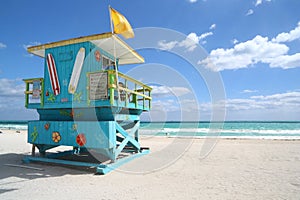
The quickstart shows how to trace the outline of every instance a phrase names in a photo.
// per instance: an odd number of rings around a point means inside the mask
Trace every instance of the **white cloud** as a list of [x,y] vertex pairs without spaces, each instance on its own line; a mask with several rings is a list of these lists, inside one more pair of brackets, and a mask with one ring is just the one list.
[[[206,44],[207,41],[204,39],[206,38],[213,35],[213,32],[211,31],[207,32],[206,32],[199,35],[193,32],[187,35],[186,38],[180,41],[168,41],[164,40],[158,41],[158,48],[162,50],[166,50],[168,51],[173,49],[174,48],[178,47],[182,47],[186,49],[186,51],[192,51],[196,48],[199,43],[204,44]],[[209,28],[211,30],[212,30],[216,28],[216,24],[212,24]]]
[[[264,2],[271,2],[271,0],[256,0],[255,5],[255,7],[257,7],[263,3]],[[246,16],[248,16],[254,14],[254,10],[253,9],[249,9],[246,14]]]
[[194,3],[198,1],[196,0],[189,0],[190,3]]
[[262,4],[262,0],[257,0],[255,4],[255,6],[259,6],[258,5]]
[[[294,91],[292,92],[288,92],[268,95],[254,96],[244,99],[240,98],[234,99],[227,99],[218,103],[225,105],[226,109],[226,114],[227,120],[289,120],[300,120],[300,92]],[[209,116],[212,106],[210,103],[202,103],[200,106],[200,112],[203,115]]]
[[10,79],[0,79],[0,90],[1,98],[14,97],[23,97],[24,95],[24,86],[23,82],[19,82],[21,81],[17,79],[14,80]]
[[[0,79],[0,104],[1,112],[4,112],[5,110],[20,109],[24,107],[24,94],[25,84],[19,80],[17,79],[14,80],[10,79],[6,79],[2,78],[4,79]],[[1,115],[0,117],[1,119]]]
[[[257,0],[256,1],[255,5],[256,7],[262,4],[263,2],[263,0]],[[264,0],[266,2],[271,2],[271,0]]]
[[213,33],[211,32],[207,32],[202,34],[198,36],[197,34],[192,32],[183,40],[181,41],[172,41],[168,42],[164,40],[159,41],[158,43],[158,47],[162,50],[171,50],[176,47],[183,47],[188,51],[192,51],[196,48],[200,41],[203,44],[207,43],[206,42],[204,39],[209,36],[213,35]]
[[246,89],[241,92],[242,93],[255,93],[259,91],[257,90],[252,90]]
[[196,33],[190,33],[185,40],[182,41],[177,44],[181,47],[185,47],[188,51],[192,51],[196,48],[200,41],[202,41],[202,44],[206,43],[206,41],[204,39],[209,36],[213,35],[213,33],[211,32],[208,32],[204,33],[199,36],[198,37]]
[[285,33],[281,33],[276,36],[276,38],[274,38],[273,37],[272,42],[282,43],[280,42],[290,42],[295,40],[300,39],[300,22],[298,22],[298,26],[294,29],[292,30],[288,33],[284,32]]
[[186,48],[188,51],[192,51],[196,48],[198,43],[199,43],[200,38],[195,34],[197,33],[190,33],[186,38],[186,39],[178,43],[179,46],[182,47]]
[[236,43],[233,48],[226,49],[220,48],[211,51],[208,57],[203,60],[197,63],[201,65],[214,71],[222,71],[222,70],[246,68],[259,62],[267,64],[271,67],[277,67],[285,69],[300,67],[300,52],[292,55],[288,55],[289,47],[285,44],[279,42],[283,42],[292,41],[300,38],[300,23],[298,23],[298,27],[288,33],[281,33],[271,40],[267,37],[263,37],[258,35],[252,39],[245,42]]
[[0,49],[3,49],[7,47],[7,45],[3,43],[0,42]]
[[150,93],[154,96],[159,97],[166,96],[170,96],[171,94],[171,93],[168,87],[166,86],[151,86],[152,88],[152,92]]
[[246,14],[246,16],[252,15],[254,12],[252,9],[249,9]]
[[233,48],[229,49],[223,49],[221,48],[211,51],[209,57],[197,63],[199,64],[204,64],[208,68],[212,69],[214,71],[221,71],[227,69],[234,69],[245,68],[251,65],[255,64],[259,62],[270,63],[274,59],[278,57],[287,53],[289,49],[286,45],[282,44],[274,43],[270,42],[267,37],[263,37],[259,35],[251,40],[241,43],[236,44]]
[[232,42],[233,44],[237,44],[239,41],[237,39],[233,39]]
[[1,113],[0,120],[18,120],[33,119],[37,119],[38,117],[37,112],[33,110],[27,110],[24,105],[25,101],[24,94],[25,86],[24,82],[19,79],[8,79],[2,78],[4,79],[0,79],[0,107]]
[[41,45],[41,43],[36,41],[35,42],[31,42],[28,44],[23,44],[23,48],[27,51],[27,48],[33,46]]
[[174,48],[178,43],[179,42],[175,41],[168,42],[164,40],[161,41],[160,42],[159,40],[158,45],[161,50],[170,50]]
[[277,67],[285,69],[293,68],[298,67],[300,66],[300,53],[297,53],[293,55],[283,55],[273,59],[270,63],[270,67]]
[[209,36],[213,35],[213,33],[211,32],[207,32],[205,33],[204,33],[199,36],[199,40],[202,40]]
[[172,100],[174,99],[169,99],[167,100],[156,100],[151,103],[152,105],[152,112],[169,112],[180,111],[180,107],[177,101]]
[[270,95],[266,95],[252,96],[251,99],[255,99],[267,101],[265,100],[270,100],[278,102],[278,101],[287,102],[291,100],[298,102],[300,105],[300,92],[296,91],[290,91],[285,93],[281,93]]
[[209,29],[212,30],[216,28],[216,24],[212,24]]
[[[230,98],[217,102],[213,104],[210,102],[204,102],[200,103],[193,99],[179,99],[181,100],[167,99],[163,100],[153,101],[153,109],[161,115],[164,116],[168,116],[175,113],[181,113],[181,120],[185,120],[190,116],[195,116],[194,119],[198,119],[199,115],[202,117],[202,120],[210,120],[212,113],[213,108],[221,112],[226,112],[227,120],[300,120],[300,91],[295,90],[282,93],[273,94],[269,95],[260,95],[252,96],[248,98],[236,98],[230,99]],[[257,92],[259,91],[253,90],[244,90],[250,92]],[[171,118],[174,120],[179,120],[177,119]],[[223,110],[224,106],[226,110]]]
[[[32,46],[42,45],[41,44],[40,42],[31,42],[28,44],[23,44],[23,48],[27,51],[27,47],[28,48]],[[33,57],[33,54],[26,54],[25,57]]]
[[192,93],[191,92],[188,88],[182,87],[171,87],[170,89],[173,94],[174,92],[174,95],[178,97],[181,96],[188,94]]
[[188,88],[182,87],[177,87],[159,86],[151,86],[152,88],[152,92],[150,93],[154,96],[159,97],[168,97],[175,96],[177,97],[185,95],[191,93],[191,92]]
[[280,93],[276,94],[268,95],[252,96],[248,99],[229,99],[225,100],[226,108],[230,110],[237,110],[241,111],[244,110],[261,109],[261,113],[267,110],[278,110],[282,109],[287,110],[291,110],[300,111],[300,92],[295,91],[293,92]]

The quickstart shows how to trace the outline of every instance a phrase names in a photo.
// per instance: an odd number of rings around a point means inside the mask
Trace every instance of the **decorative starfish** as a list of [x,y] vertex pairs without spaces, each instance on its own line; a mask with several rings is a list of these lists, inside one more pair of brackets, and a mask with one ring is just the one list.
[[73,124],[72,129],[74,130],[72,131],[77,131],[77,124]]
[[82,92],[78,92],[80,93],[74,93],[74,101],[76,101],[80,103],[81,102],[81,98]]
[[56,96],[55,98],[54,94],[50,93],[48,99],[46,100],[53,102],[56,100]]

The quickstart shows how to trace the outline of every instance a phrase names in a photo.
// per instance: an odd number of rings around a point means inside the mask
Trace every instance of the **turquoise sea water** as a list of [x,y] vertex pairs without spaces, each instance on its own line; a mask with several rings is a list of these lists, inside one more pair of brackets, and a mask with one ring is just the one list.
[[25,121],[0,121],[0,130],[27,130],[27,123],[29,122]]
[[[193,136],[197,137],[216,136],[232,138],[240,138],[244,137],[249,138],[279,138],[300,139],[300,121],[296,122],[295,121],[291,122],[269,122],[239,121],[233,122],[218,123],[208,122],[146,122],[141,122],[140,134],[142,135],[165,136],[163,135],[174,136],[179,136],[186,137]],[[14,130],[27,130],[27,121],[0,121],[0,130],[5,130],[9,129]]]
[[300,122],[260,122],[248,121],[246,122],[240,121],[233,122],[216,123],[218,122],[178,122],[156,123],[141,123],[141,134],[159,135],[180,136],[194,136],[199,137],[214,136],[218,136],[230,138],[237,138],[241,137],[248,138],[283,138],[300,139]]

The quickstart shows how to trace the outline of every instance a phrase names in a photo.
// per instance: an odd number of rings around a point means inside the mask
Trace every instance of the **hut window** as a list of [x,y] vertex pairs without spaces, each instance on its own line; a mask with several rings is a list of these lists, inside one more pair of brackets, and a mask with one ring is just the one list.
[[102,56],[102,69],[105,70],[110,69],[114,69],[115,63],[115,62],[110,59],[106,57]]

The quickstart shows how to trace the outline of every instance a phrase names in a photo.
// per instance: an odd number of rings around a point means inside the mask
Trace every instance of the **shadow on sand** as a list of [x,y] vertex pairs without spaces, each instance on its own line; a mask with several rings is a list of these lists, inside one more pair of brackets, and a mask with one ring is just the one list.
[[58,177],[66,175],[78,175],[89,174],[93,175],[95,172],[95,168],[82,167],[78,167],[65,165],[42,163],[37,162],[26,164],[22,161],[25,155],[23,154],[7,153],[9,154],[0,154],[0,195],[4,193],[9,192],[16,190],[15,188],[9,186],[15,183],[29,181],[42,178],[49,178]]

